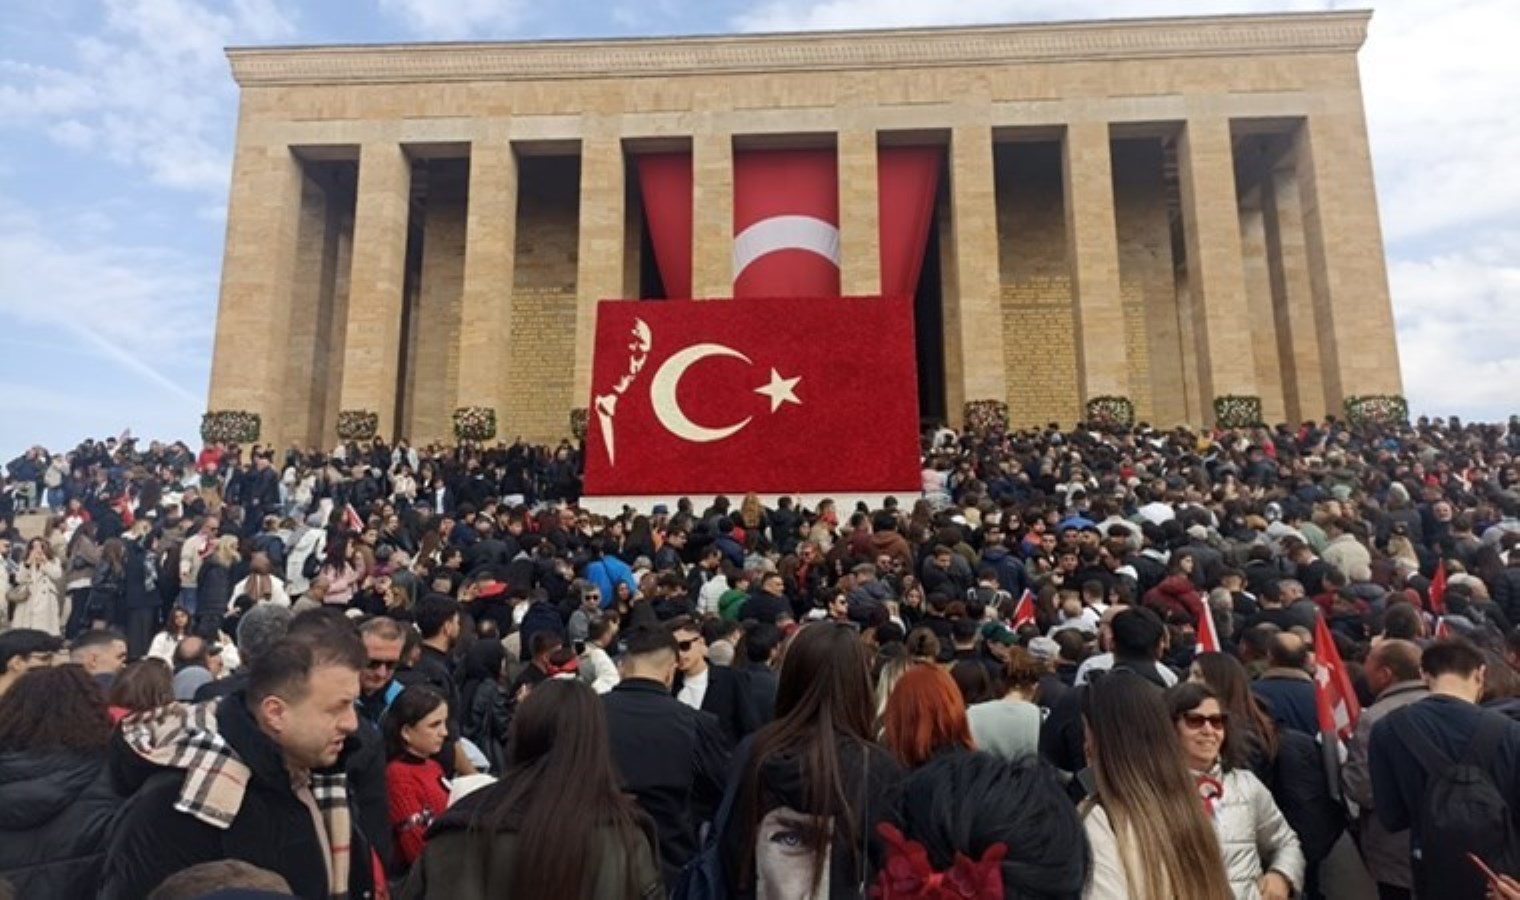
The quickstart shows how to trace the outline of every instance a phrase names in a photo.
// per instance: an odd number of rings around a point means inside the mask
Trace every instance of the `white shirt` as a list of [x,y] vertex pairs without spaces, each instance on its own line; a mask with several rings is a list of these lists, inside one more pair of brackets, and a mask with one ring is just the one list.
[[710,670],[706,669],[699,675],[686,676],[677,698],[682,703],[694,709],[700,710],[707,690]]
[[[1088,658],[1079,667],[1074,679],[1074,684],[1078,686],[1089,683],[1092,673],[1099,671],[1107,671],[1111,669],[1115,662],[1113,653],[1103,653]],[[1168,666],[1157,664],[1155,667],[1160,677],[1169,687],[1175,685],[1178,679],[1176,675]]]

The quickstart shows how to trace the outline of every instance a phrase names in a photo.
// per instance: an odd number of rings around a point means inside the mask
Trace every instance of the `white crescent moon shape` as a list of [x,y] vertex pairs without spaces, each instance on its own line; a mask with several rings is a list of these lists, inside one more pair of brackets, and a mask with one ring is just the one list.
[[829,260],[837,267],[840,262],[840,235],[837,227],[817,217],[798,215],[778,215],[761,220],[747,227],[735,237],[733,248],[733,269],[735,281],[750,264],[769,253],[790,249],[797,249],[812,252]]
[[676,394],[680,380],[690,366],[703,359],[713,356],[736,358],[750,365],[750,360],[740,352],[719,344],[704,343],[690,346],[677,352],[664,361],[651,381],[650,392],[652,407],[659,422],[675,436],[694,443],[706,443],[721,440],[738,432],[751,421],[751,416],[729,426],[714,428],[704,427],[691,421],[679,405]]

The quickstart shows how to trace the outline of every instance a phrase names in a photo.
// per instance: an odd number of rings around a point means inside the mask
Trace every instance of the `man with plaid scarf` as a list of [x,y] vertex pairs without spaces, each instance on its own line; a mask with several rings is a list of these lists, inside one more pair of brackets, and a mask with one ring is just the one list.
[[366,898],[374,896],[375,866],[369,844],[355,825],[342,759],[358,724],[355,703],[366,658],[362,642],[344,622],[293,631],[253,662],[247,688],[216,701],[190,706],[176,704],[128,718],[113,741],[111,767],[117,791],[131,796],[113,832],[100,897],[112,899],[145,897],[169,875],[202,862],[234,858],[281,874],[299,897]]

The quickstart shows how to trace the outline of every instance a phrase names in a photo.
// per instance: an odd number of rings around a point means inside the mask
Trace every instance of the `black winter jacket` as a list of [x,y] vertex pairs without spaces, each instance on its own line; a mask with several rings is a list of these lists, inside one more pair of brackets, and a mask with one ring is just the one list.
[[[114,787],[123,795],[131,795],[113,829],[99,895],[100,900],[126,900],[145,896],[171,874],[207,861],[235,859],[281,874],[299,897],[327,897],[327,866],[311,812],[296,795],[279,747],[258,727],[241,692],[222,700],[216,712],[217,731],[252,773],[235,819],[225,828],[215,827],[174,808],[186,776],[183,770],[158,767],[142,758],[125,743],[119,730],[113,738],[110,769]],[[351,817],[349,898],[361,900],[374,896],[371,845],[361,831],[360,816],[350,792]]]
[[0,872],[15,890],[16,897],[89,897],[96,887],[113,817],[121,801],[111,789],[104,754],[70,751],[38,753],[0,752]]

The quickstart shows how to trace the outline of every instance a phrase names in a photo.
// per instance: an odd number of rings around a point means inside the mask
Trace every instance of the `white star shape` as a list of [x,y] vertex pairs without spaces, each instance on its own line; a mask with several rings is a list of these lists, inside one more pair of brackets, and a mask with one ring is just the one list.
[[755,392],[769,397],[771,402],[770,412],[774,413],[784,403],[802,404],[795,392],[795,388],[800,381],[801,377],[782,378],[775,368],[771,368],[770,383],[763,386],[755,388]]

